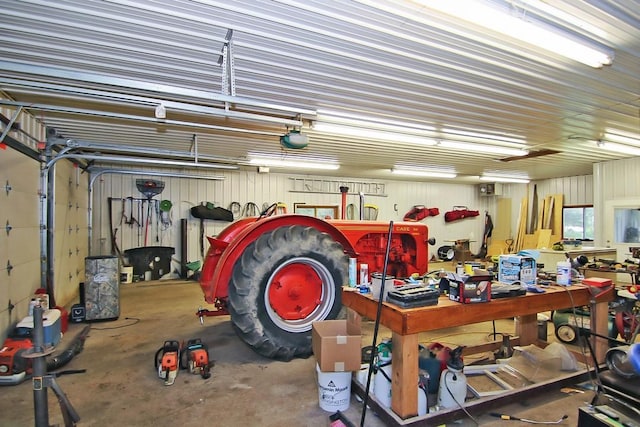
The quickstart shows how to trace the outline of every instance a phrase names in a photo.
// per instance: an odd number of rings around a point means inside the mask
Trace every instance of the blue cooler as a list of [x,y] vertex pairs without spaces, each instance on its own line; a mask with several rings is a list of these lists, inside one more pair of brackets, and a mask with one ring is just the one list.
[[[45,346],[55,346],[60,342],[61,336],[61,312],[57,308],[43,311],[44,343]],[[34,321],[33,316],[27,316],[16,325],[16,335],[22,337],[33,337],[33,333]]]

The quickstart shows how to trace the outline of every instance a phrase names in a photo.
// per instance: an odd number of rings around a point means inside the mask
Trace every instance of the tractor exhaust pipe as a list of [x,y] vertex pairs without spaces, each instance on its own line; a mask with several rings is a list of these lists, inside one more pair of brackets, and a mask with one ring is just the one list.
[[340,186],[340,190],[342,198],[341,201],[341,218],[342,220],[346,219],[346,208],[347,196],[348,190],[349,188],[345,186]]

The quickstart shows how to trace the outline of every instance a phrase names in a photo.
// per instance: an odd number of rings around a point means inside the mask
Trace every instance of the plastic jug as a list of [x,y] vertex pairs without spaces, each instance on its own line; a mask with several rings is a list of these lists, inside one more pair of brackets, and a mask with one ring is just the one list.
[[569,286],[571,283],[571,263],[568,261],[557,262],[557,269],[556,284],[564,286]]

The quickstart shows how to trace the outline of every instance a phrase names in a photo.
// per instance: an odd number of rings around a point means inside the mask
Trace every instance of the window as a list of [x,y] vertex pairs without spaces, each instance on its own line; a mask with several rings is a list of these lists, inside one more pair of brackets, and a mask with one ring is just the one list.
[[616,244],[627,243],[640,243],[640,235],[639,231],[640,227],[640,212],[639,208],[614,208],[614,238]]
[[579,207],[567,207],[563,208],[563,238],[567,239],[594,240],[594,211],[593,206],[581,206]]

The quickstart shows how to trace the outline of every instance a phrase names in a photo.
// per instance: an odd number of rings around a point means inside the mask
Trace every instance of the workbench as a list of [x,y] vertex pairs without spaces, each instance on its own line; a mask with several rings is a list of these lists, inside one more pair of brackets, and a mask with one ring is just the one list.
[[[522,296],[497,299],[485,303],[464,304],[452,301],[446,296],[441,296],[437,305],[414,308],[402,308],[390,303],[384,302],[381,307],[380,324],[391,329],[393,354],[392,365],[392,395],[391,408],[396,415],[403,419],[417,416],[417,388],[419,348],[418,333],[506,318],[516,318],[516,332],[521,346],[537,343],[537,313],[575,306],[590,305],[592,331],[607,337],[608,319],[608,303],[614,299],[613,288],[593,288],[578,283],[569,287],[553,285],[547,288],[545,293],[529,293]],[[342,295],[342,304],[353,312],[348,314],[375,320],[377,315],[378,303],[370,294],[362,294],[344,288]],[[608,345],[606,339],[591,336],[594,351],[597,362],[603,362]]]

